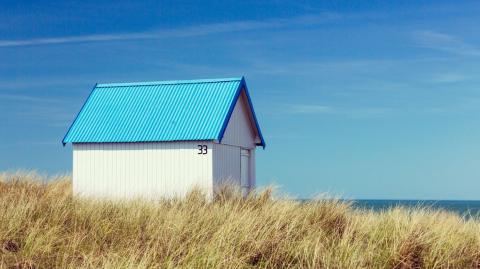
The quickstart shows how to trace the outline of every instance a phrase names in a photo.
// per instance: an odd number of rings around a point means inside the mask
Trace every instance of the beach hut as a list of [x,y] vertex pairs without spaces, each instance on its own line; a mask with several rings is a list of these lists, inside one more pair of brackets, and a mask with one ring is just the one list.
[[73,191],[75,195],[112,198],[148,198],[181,197],[194,187],[198,187],[211,197],[217,187],[226,181],[239,186],[245,194],[255,186],[255,150],[257,146],[265,147],[265,145],[244,78],[236,78],[126,83],[97,84],[92,91],[64,137],[63,144],[73,143]]

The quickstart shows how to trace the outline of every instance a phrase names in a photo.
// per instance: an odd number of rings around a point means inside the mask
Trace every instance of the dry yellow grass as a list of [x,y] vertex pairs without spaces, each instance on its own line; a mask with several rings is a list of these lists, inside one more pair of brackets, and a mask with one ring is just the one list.
[[309,203],[272,199],[269,190],[242,200],[232,190],[225,190],[211,203],[207,203],[199,192],[192,191],[186,199],[164,201],[152,203],[137,201],[120,203],[78,200],[71,197],[70,177],[59,177],[47,184],[40,182],[45,179],[33,173],[18,173],[14,174],[0,174],[0,212],[1,268],[257,268],[480,268],[480,221],[476,219],[466,220],[452,213],[419,208],[411,210],[398,208],[379,213],[352,209],[349,205],[335,200],[321,200]]

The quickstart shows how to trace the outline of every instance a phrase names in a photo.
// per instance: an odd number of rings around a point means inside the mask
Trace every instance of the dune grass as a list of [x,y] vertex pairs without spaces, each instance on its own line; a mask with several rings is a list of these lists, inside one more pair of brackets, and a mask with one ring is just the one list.
[[42,183],[46,179],[34,173],[2,173],[0,177],[0,268],[7,268],[362,268],[480,268],[480,221],[476,218],[465,219],[453,213],[422,208],[409,209],[397,208],[382,212],[376,212],[353,209],[350,205],[337,200],[323,199],[307,203],[273,199],[269,190],[241,199],[233,190],[226,188],[210,204],[199,191],[192,191],[185,199],[151,202],[139,201],[113,202],[72,199],[70,177],[51,178],[49,183]]

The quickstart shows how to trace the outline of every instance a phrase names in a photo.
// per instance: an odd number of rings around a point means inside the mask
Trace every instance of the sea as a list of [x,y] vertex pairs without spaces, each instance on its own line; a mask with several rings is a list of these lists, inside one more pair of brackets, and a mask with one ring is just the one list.
[[352,207],[360,209],[370,209],[376,211],[388,210],[388,209],[399,206],[404,207],[410,208],[421,207],[425,207],[433,209],[439,209],[454,212],[459,214],[463,216],[480,216],[480,200],[471,201],[469,200],[465,201],[461,200],[375,200],[359,199],[357,200],[344,200],[348,202],[352,202]]

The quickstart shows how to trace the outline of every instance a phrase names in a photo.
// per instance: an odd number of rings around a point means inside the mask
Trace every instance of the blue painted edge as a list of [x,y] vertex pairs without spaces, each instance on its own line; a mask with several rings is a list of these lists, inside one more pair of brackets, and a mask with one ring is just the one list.
[[252,104],[251,98],[249,93],[248,88],[244,80],[245,91],[250,108],[252,113],[257,130],[261,141],[261,143],[256,145],[259,145],[263,147],[264,150],[266,146],[259,124],[254,110],[253,102]]
[[222,128],[219,134],[218,141],[222,141],[225,132],[229,121],[230,121],[231,116],[233,113],[234,108],[240,95],[242,91],[242,89],[245,89],[245,91],[250,109],[254,119],[255,125],[257,129],[261,142],[260,144],[256,144],[262,146],[264,150],[266,146],[263,136],[261,132],[255,112],[253,106],[244,77],[242,75],[241,81],[237,89],[234,97],[230,106],[227,116],[224,121]]
[[62,140],[63,147],[64,146],[69,142],[65,142],[65,140],[70,132],[73,126],[77,120],[80,114],[83,110],[85,106],[91,97],[96,88],[97,88],[98,84],[95,84],[93,88],[90,92],[86,100],[83,104],[81,108],[78,112],[74,120],[70,126],[67,132]]
[[97,87],[101,88],[110,87],[119,87],[138,86],[142,86],[163,85],[186,84],[207,83],[224,82],[235,81],[239,81],[244,77],[236,77],[234,78],[226,78],[208,79],[186,80],[182,80],[162,81],[140,82],[118,83],[107,83],[97,84]]

